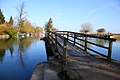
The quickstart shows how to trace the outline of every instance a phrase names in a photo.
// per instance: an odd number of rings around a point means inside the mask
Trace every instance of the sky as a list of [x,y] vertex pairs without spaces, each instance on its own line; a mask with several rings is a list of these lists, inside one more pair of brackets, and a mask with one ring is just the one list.
[[0,0],[0,7],[3,12],[3,13],[5,17],[6,21],[9,21],[10,16],[12,15],[15,21],[18,14],[16,7],[22,2],[26,2],[24,3],[26,4],[25,11],[27,11],[26,18],[34,25],[40,26],[42,27],[44,26],[47,21],[48,23],[49,18],[52,18],[53,23],[54,27],[60,30],[73,31],[79,32],[81,29],[81,24],[85,23],[89,23],[92,24],[92,28],[93,32],[96,32],[97,29],[103,28],[107,31],[105,32],[120,33],[120,0]]

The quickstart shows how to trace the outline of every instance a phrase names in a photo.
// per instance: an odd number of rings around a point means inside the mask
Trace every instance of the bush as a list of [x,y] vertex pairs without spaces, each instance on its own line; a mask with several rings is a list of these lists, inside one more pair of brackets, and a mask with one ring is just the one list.
[[17,35],[17,31],[12,27],[10,28],[6,31],[6,32],[13,37],[15,37]]

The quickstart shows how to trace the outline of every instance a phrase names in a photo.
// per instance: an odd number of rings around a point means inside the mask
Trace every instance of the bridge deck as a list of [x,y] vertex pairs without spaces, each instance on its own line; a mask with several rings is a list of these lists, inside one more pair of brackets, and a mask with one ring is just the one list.
[[67,67],[69,74],[70,72],[70,77],[74,79],[87,80],[119,80],[120,78],[120,64],[114,63],[109,62],[109,63],[104,60],[91,56],[85,52],[76,47],[71,44],[68,44],[67,49],[67,54],[68,52],[67,57],[68,55],[67,60],[68,58],[67,63]]

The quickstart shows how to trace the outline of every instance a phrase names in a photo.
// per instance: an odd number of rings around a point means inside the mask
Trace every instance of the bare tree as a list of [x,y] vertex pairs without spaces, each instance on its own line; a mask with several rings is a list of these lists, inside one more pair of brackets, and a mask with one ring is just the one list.
[[80,32],[87,33],[92,31],[92,24],[88,23],[83,23],[82,25],[81,23],[81,28]]
[[16,8],[19,15],[18,18],[18,31],[21,32],[22,32],[22,30],[24,23],[26,20],[26,15],[27,11],[26,13],[25,8],[26,7],[25,2],[22,2],[21,4],[16,7],[18,8]]

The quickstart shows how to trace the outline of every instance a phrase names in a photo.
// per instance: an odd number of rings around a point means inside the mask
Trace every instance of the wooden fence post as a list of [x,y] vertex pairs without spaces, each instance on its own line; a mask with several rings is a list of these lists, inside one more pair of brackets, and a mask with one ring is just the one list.
[[57,41],[58,39],[56,33],[55,35],[55,44],[56,48],[55,51],[57,51],[58,50],[57,45]]
[[85,37],[85,49],[83,50],[87,51],[87,37]]
[[64,39],[64,43],[63,48],[64,46],[64,51],[63,55],[64,65],[68,64],[67,63],[66,61],[67,59],[67,39]]
[[76,38],[76,34],[74,32],[74,44],[75,46]]
[[67,42],[69,38],[69,32],[67,32]]
[[109,44],[108,55],[108,61],[111,61],[111,57],[112,49],[112,41],[110,41]]

